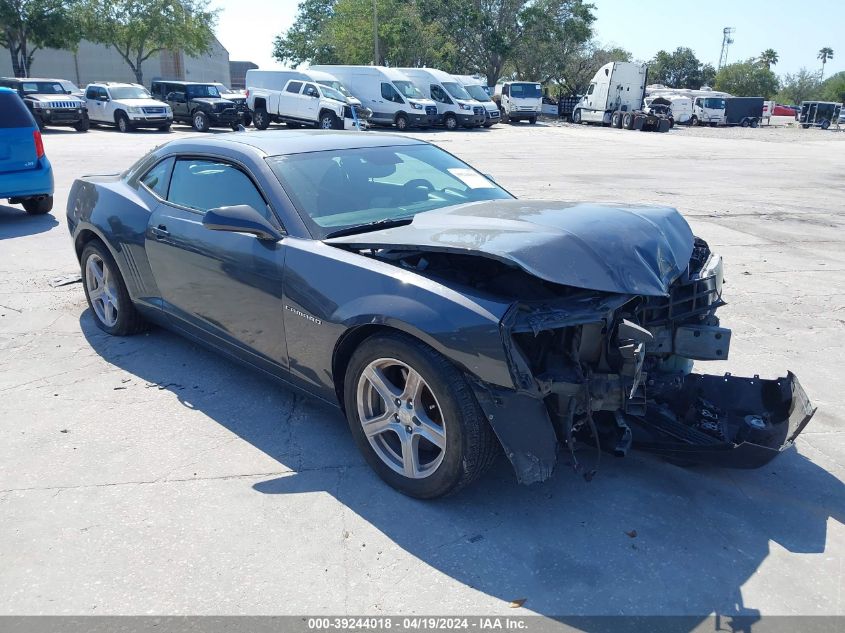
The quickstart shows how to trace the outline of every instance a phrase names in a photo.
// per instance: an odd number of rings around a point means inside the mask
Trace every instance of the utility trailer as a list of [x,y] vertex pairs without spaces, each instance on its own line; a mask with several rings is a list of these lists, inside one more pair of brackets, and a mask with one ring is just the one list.
[[730,97],[725,99],[725,125],[732,126],[750,127],[755,128],[759,126],[763,116],[764,99],[761,97]]
[[800,111],[797,116],[800,124],[805,130],[811,127],[819,127],[825,130],[832,125],[839,127],[839,121],[842,110],[842,104],[831,102],[805,101],[801,103]]
[[643,110],[643,105],[647,81],[647,65],[628,62],[611,62],[601,67],[593,77],[586,93],[572,111],[572,122],[577,124],[584,123],[595,123],[622,129],[666,132],[672,127],[668,114],[668,101],[664,99],[665,103],[652,103],[648,110]]

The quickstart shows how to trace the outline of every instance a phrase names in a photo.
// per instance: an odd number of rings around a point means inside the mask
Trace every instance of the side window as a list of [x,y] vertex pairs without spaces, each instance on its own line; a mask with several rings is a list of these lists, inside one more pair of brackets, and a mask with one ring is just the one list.
[[109,98],[108,92],[106,88],[102,87],[101,86],[98,90],[98,98],[102,100],[105,100]]
[[310,97],[316,97],[320,95],[315,85],[311,84],[306,84],[304,89],[303,94]]
[[176,160],[167,198],[170,202],[202,212],[222,206],[249,205],[270,220],[271,214],[263,198],[249,177],[243,172],[231,164],[209,159],[186,159]]
[[502,94],[505,95],[510,95],[510,86],[508,85],[504,85],[502,89]]
[[303,83],[298,81],[290,81],[286,89],[287,92],[297,94],[299,93],[302,87]]
[[383,82],[381,85],[381,94],[384,99],[397,103],[404,103],[401,97],[393,85],[389,83]]
[[588,87],[587,96],[592,95],[595,89],[595,84],[590,84],[589,89]]
[[170,180],[171,171],[175,160],[171,157],[161,161],[151,168],[139,181],[159,197],[163,199],[167,198],[168,187]]
[[97,88],[95,87],[89,87],[86,89],[86,93],[85,95],[86,99],[96,99],[97,97]]
[[439,85],[433,84],[430,87],[430,91],[432,98],[436,101],[447,104],[451,103],[451,101],[442,88]]

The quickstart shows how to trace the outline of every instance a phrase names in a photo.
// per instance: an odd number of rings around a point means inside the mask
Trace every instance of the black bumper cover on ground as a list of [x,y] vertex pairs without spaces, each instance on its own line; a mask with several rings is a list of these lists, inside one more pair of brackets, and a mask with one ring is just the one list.
[[[682,464],[707,464],[721,467],[747,469],[762,467],[791,446],[816,412],[795,374],[790,373],[785,377],[771,380],[748,378],[691,374],[685,378],[683,388],[660,405],[650,404],[643,418],[627,416],[633,432],[634,448],[653,453]],[[710,410],[718,411],[724,439],[699,433],[691,435],[685,434],[680,426],[670,422],[669,417],[675,417],[695,427],[701,401],[707,402]]]

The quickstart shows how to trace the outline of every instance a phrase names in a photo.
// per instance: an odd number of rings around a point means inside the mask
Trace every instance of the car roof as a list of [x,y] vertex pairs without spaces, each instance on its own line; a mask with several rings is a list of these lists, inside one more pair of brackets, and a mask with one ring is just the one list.
[[2,77],[1,79],[5,81],[22,83],[27,82],[56,82],[58,83],[64,80],[52,78],[38,78],[30,77],[24,78],[6,77]]
[[11,88],[0,86],[0,92],[6,92],[15,93],[17,92],[11,89]]
[[167,83],[185,85],[210,85],[221,82],[218,82],[211,81],[205,82],[185,81],[181,80],[157,79],[152,81],[152,83]]
[[424,145],[424,141],[387,133],[316,130],[276,130],[274,131],[255,131],[224,133],[202,138],[190,137],[173,141],[167,144],[168,149],[178,151],[183,148],[185,152],[196,151],[198,147],[206,147],[210,149],[230,147],[234,144],[249,146],[267,156],[277,156],[340,149],[354,149],[376,147]]

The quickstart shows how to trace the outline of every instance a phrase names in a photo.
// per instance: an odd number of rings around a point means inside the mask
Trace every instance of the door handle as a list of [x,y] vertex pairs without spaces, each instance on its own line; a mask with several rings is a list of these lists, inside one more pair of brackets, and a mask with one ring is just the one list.
[[156,227],[151,227],[151,233],[158,239],[163,239],[167,238],[171,235],[164,224],[160,224]]

